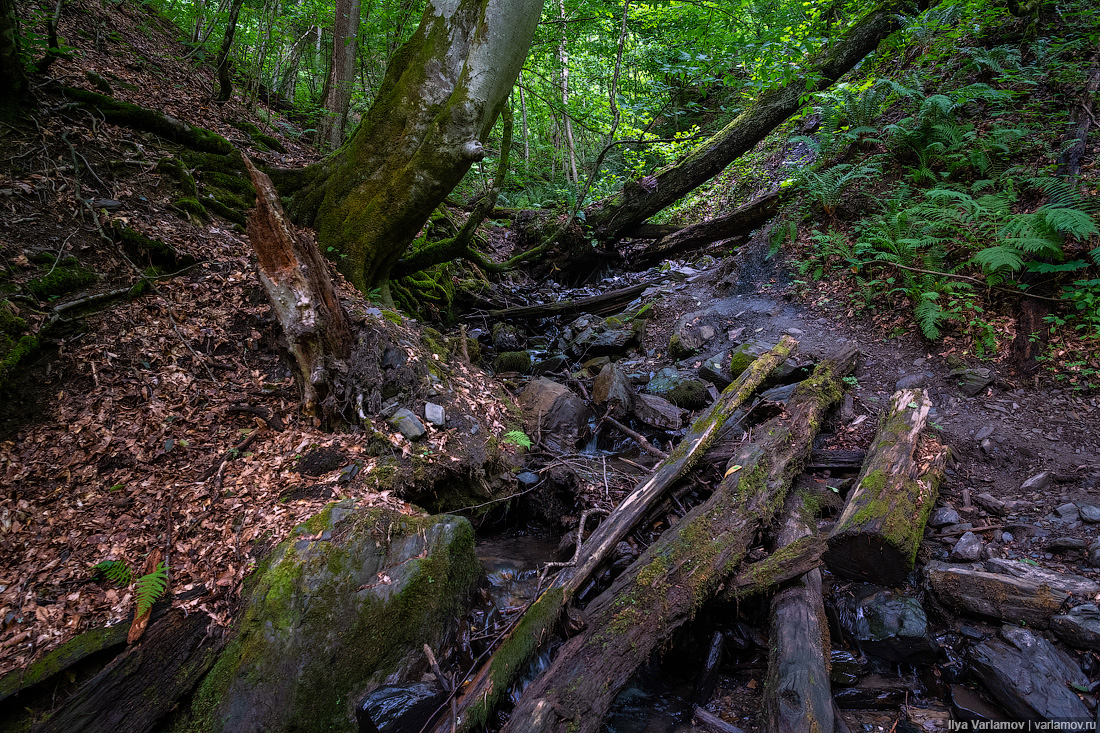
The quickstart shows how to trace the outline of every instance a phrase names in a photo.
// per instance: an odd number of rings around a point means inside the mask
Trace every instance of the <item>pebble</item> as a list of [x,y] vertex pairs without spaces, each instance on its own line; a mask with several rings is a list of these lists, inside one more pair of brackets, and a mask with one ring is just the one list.
[[1050,484],[1053,474],[1049,471],[1043,471],[1028,478],[1021,486],[1021,491],[1038,491],[1044,488]]
[[1062,520],[1068,522],[1076,521],[1080,518],[1080,514],[1077,505],[1073,503],[1068,502],[1057,507],[1055,511]]
[[425,404],[425,419],[431,424],[437,427],[443,427],[446,422],[444,407],[434,403],[429,402]]
[[950,554],[950,559],[959,562],[975,562],[981,558],[983,544],[981,539],[972,532],[966,532],[955,545]]
[[995,431],[995,427],[988,425],[979,430],[975,436],[975,440],[980,442],[992,436]]

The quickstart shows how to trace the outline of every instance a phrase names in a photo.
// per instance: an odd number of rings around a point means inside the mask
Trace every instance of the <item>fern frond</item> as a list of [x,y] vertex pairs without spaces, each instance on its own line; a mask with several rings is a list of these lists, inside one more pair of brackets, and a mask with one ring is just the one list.
[[1052,208],[1044,206],[1037,212],[1045,223],[1056,232],[1082,238],[1098,233],[1098,228],[1092,216],[1085,212],[1074,208]]
[[921,296],[914,309],[914,314],[924,336],[930,340],[938,339],[941,333],[939,327],[943,314],[942,308],[936,301],[938,293],[924,292]]
[[135,589],[136,617],[140,617],[150,611],[155,602],[161,598],[166,592],[168,583],[167,565],[162,561],[153,572],[142,576],[135,582]]
[[975,254],[972,259],[981,266],[986,272],[993,273],[1003,269],[1013,271],[1019,271],[1023,266],[1023,260],[1019,250],[1013,247],[1002,245],[995,245],[986,248]]
[[120,560],[110,560],[101,562],[92,567],[95,574],[121,586],[128,586],[131,580],[131,571],[124,561]]

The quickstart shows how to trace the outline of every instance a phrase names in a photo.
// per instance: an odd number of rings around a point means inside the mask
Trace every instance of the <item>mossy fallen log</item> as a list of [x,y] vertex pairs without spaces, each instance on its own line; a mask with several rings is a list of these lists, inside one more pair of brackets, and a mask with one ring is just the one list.
[[[502,641],[490,660],[480,669],[465,687],[457,707],[458,729],[469,730],[484,724],[515,679],[522,673],[531,656],[551,631],[564,610],[598,567],[609,557],[612,550],[625,537],[659,497],[699,461],[729,416],[745,404],[768,375],[787,358],[798,342],[785,336],[772,351],[762,356],[720,395],[719,399],[692,426],[672,454],[658,465],[654,473],[631,493],[584,543],[575,566],[562,569],[549,586]],[[438,733],[451,730],[449,718],[438,723],[435,729]]]
[[900,583],[913,568],[928,517],[934,505],[949,455],[949,450],[930,437],[921,438],[932,405],[926,390],[905,389],[893,394],[890,411],[883,420],[845,507],[828,538],[829,547],[824,556],[825,563],[833,572],[845,578],[890,586]]
[[718,592],[724,580],[736,572],[758,530],[772,520],[783,505],[789,484],[809,457],[812,442],[830,406],[840,399],[843,389],[841,378],[853,368],[859,351],[851,345],[821,362],[811,377],[802,383],[791,398],[784,414],[771,419],[754,430],[755,440],[743,448],[710,498],[684,516],[586,608],[587,628],[566,642],[548,670],[527,687],[503,731],[554,731],[582,733],[600,730],[605,713],[636,670],[669,641],[673,633]]

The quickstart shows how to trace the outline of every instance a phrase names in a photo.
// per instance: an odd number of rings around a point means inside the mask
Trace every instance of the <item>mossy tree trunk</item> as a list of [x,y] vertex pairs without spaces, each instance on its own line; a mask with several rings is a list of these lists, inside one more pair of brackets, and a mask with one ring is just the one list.
[[587,208],[586,216],[597,236],[603,241],[612,242],[724,170],[726,166],[753,147],[800,108],[807,92],[826,90],[900,26],[899,14],[913,12],[919,3],[912,0],[885,0],[850,29],[825,53],[807,64],[805,72],[782,87],[766,93],[719,132],[702,143],[684,159],[640,180],[629,183],[618,193]]
[[431,213],[474,163],[485,156],[483,145],[514,84],[529,47],[540,14],[541,0],[430,0],[417,31],[392,59],[374,104],[348,142],[326,160],[308,169],[276,176],[285,192],[296,188],[289,212],[300,223],[315,227],[323,251],[340,253],[340,270],[362,291],[384,283]]
[[0,91],[0,110],[13,107],[26,98],[29,91],[29,85],[21,62],[19,42],[17,31],[17,19],[14,0],[0,0]]

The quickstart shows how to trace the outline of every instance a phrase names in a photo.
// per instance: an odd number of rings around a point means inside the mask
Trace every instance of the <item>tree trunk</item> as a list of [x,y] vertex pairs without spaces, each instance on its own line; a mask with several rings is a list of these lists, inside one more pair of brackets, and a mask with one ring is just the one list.
[[[465,687],[457,710],[461,730],[469,730],[484,724],[512,683],[523,671],[528,660],[554,626],[562,611],[615,547],[647,512],[654,502],[694,465],[714,439],[728,416],[744,404],[768,375],[785,360],[797,343],[789,337],[784,337],[772,351],[756,360],[691,427],[671,456],[660,464],[650,478],[638,485],[582,546],[577,565],[563,569],[512,630],[491,658]],[[436,727],[436,733],[450,731],[449,717]]]
[[666,645],[674,632],[720,589],[722,584],[742,560],[758,530],[770,522],[782,504],[791,480],[799,473],[810,452],[812,441],[830,405],[842,396],[841,378],[854,367],[858,351],[851,345],[834,357],[823,360],[811,378],[803,382],[789,401],[786,413],[765,423],[753,432],[758,437],[735,458],[738,469],[729,471],[710,498],[683,517],[585,609],[587,628],[564,644],[550,668],[528,687],[503,730],[583,733],[600,730],[605,713],[636,670],[648,660],[653,651]]
[[303,395],[303,409],[326,424],[342,422],[343,405],[338,404],[339,389],[333,380],[348,372],[347,363],[351,351],[352,337],[347,317],[337,298],[324,260],[313,242],[302,241],[286,219],[277,194],[268,177],[244,159],[257,193],[257,206],[249,216],[248,237],[257,255],[259,276],[287,340],[287,347],[294,360]]
[[752,148],[772,130],[800,108],[805,94],[826,89],[852,68],[890,34],[900,27],[899,14],[913,11],[917,3],[912,0],[886,0],[853,27],[823,55],[807,64],[806,73],[781,88],[766,93],[718,133],[701,144],[684,159],[638,181],[630,182],[618,194],[589,206],[585,214],[597,236],[607,242],[617,241],[624,233],[676,201],[723,170],[727,165]]
[[[765,721],[768,733],[817,733],[821,731],[833,731],[834,723],[830,678],[826,663],[830,648],[829,633],[823,602],[821,572],[816,567],[790,586],[778,592],[771,603],[771,633],[768,670],[764,696]],[[777,554],[802,538],[812,537],[815,532],[816,518],[802,495],[788,497],[781,521],[777,541]]]
[[7,107],[13,107],[28,96],[29,86],[20,57],[20,45],[17,33],[18,23],[15,8],[15,0],[0,0],[0,88],[5,89],[0,95],[0,110]]
[[529,129],[528,128],[527,111],[523,86],[522,71],[519,76],[518,83],[522,127],[523,145],[524,173],[528,173],[530,158]]
[[905,389],[894,394],[890,411],[881,424],[845,507],[829,536],[829,549],[823,558],[831,571],[845,578],[889,586],[899,585],[913,567],[927,520],[934,506],[949,454],[948,450],[931,439],[920,440],[932,403],[925,390]]
[[[566,16],[564,6],[564,0],[558,0],[559,18],[562,22],[558,50],[558,59],[560,71],[560,92],[561,96],[564,146],[564,153],[567,157],[569,164],[569,168],[566,172],[566,177],[575,185],[578,181],[574,140],[569,111],[569,60],[567,48]],[[563,156],[563,169],[565,164],[565,160]]]
[[1090,73],[1082,95],[1073,106],[1070,113],[1070,128],[1063,143],[1063,152],[1060,158],[1056,174],[1060,176],[1075,177],[1080,173],[1081,161],[1086,151],[1089,132],[1094,119],[1093,112],[1098,91],[1100,91],[1100,55],[1094,55]]
[[292,105],[295,100],[299,67],[304,47],[308,44],[308,37],[312,31],[311,27],[301,34],[293,44],[289,52],[285,67],[276,89],[276,96],[281,101],[285,100]]
[[345,124],[354,80],[355,64],[355,56],[360,18],[360,0],[336,0],[333,40],[333,53],[330,76],[322,104],[326,114],[322,120],[319,135],[332,149],[338,148],[343,141]]
[[341,252],[340,268],[352,283],[364,291],[384,283],[431,213],[474,163],[486,156],[482,146],[510,92],[529,47],[539,16],[542,0],[430,0],[417,31],[390,64],[376,100],[349,141],[323,162],[303,171],[285,172],[281,179],[288,189],[299,188],[291,203],[291,213],[300,223],[315,226],[321,247]]
[[229,17],[227,23],[222,45],[216,63],[216,67],[219,86],[215,101],[224,103],[229,101],[232,95],[232,84],[230,70],[230,55],[240,10],[243,4],[243,0],[232,0]]

